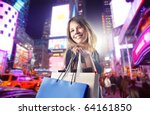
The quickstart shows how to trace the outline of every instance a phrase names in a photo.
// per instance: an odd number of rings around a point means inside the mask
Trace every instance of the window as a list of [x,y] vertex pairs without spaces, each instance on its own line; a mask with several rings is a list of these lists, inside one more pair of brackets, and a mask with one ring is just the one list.
[[0,34],[3,34],[5,32],[2,30],[0,30]]
[[0,4],[0,7],[3,7],[3,4]]
[[12,81],[18,80],[17,79],[17,77],[16,76],[12,76]]
[[8,7],[8,10],[11,11],[11,9],[12,8]]
[[8,13],[6,10],[5,12],[6,16]]
[[10,24],[11,23],[11,19],[9,19]]
[[0,15],[0,19],[3,19],[3,17],[4,16]]
[[8,81],[9,77],[9,75],[0,75],[0,79],[3,81]]
[[11,35],[9,32],[8,36],[10,37]]
[[4,27],[7,28],[7,24],[4,24]]

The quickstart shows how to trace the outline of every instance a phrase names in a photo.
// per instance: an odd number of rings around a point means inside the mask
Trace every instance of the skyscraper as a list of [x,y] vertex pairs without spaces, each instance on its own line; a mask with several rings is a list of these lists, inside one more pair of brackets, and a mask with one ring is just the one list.
[[30,0],[1,0],[9,4],[15,8],[19,13],[18,20],[18,24],[20,27],[24,27],[25,28],[26,27],[28,12],[29,8]]
[[[32,54],[32,50],[30,49],[33,49],[34,42],[30,36],[26,33],[26,28],[28,12],[29,8],[30,0],[1,0],[4,1],[6,3],[7,3],[17,10],[18,12],[18,17],[17,21],[16,32],[14,38],[14,43],[12,52],[11,59],[10,59],[12,64],[11,65],[11,69],[15,63],[15,67],[17,67],[22,68],[22,67],[24,63],[28,64],[29,60],[31,60],[31,58],[32,58],[30,54]],[[23,61],[21,64],[17,64],[18,61],[19,63],[19,59],[18,54],[24,59],[22,60],[26,60],[27,61]],[[22,56],[19,51],[16,51],[21,48],[22,49],[27,53],[24,53]],[[23,58],[24,57],[26,58]]]
[[111,13],[110,4],[111,0],[104,0],[103,3],[104,5],[103,6],[102,21],[103,34],[105,41],[104,41],[106,45],[105,46],[104,50],[105,50],[106,55],[108,55],[110,49],[112,49],[112,42],[113,44],[112,39],[112,30],[113,26],[112,21],[112,17]]

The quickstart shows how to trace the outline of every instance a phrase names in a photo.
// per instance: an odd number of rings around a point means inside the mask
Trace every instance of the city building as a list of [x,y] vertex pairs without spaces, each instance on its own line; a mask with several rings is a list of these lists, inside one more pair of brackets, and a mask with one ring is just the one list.
[[43,39],[49,39],[50,31],[50,23],[49,19],[46,19],[44,23],[43,31],[42,38]]
[[[110,70],[108,71],[110,72],[114,71],[113,63],[114,59],[114,47],[112,35],[113,26],[112,19],[111,7],[110,4],[111,0],[104,0],[103,3],[103,8],[102,13],[103,11],[101,18],[102,16],[102,28],[103,32],[102,30],[103,36],[103,42],[105,45],[103,48],[103,52],[105,57],[103,57],[103,60],[104,72],[109,72],[106,70]],[[110,59],[107,59],[108,58]]]
[[[5,61],[6,62],[6,61],[11,59],[11,57],[13,49],[13,45],[15,37],[16,30],[17,26],[18,12],[15,8],[8,4],[2,1],[0,1],[0,26],[1,24],[0,29],[0,49],[2,54],[3,52],[2,58],[1,56],[1,61]],[[6,63],[0,62],[4,64],[3,70],[7,67],[7,63]],[[4,58],[5,56],[5,60]]]
[[[148,10],[150,6],[150,1],[148,0],[128,0],[130,1],[126,1],[126,3],[131,4],[131,7],[123,25],[121,28],[118,38],[118,42],[120,46],[124,46],[125,50],[121,50],[121,57],[122,67],[124,67],[124,74],[128,75],[132,79],[136,77],[137,76],[143,77],[144,76],[149,76],[150,79],[150,58],[149,59],[150,52],[149,52],[150,50],[148,49],[150,45],[149,37],[149,26],[150,24],[148,20],[150,14]],[[136,72],[135,70],[136,68]],[[138,72],[139,71],[141,72]]]
[[29,8],[30,0],[1,0],[4,1],[4,2],[9,4],[12,6],[18,11],[19,11],[18,18],[17,22],[18,20],[18,25],[21,27],[25,28],[26,27],[28,12]]
[[48,40],[46,39],[38,39],[34,40],[35,45],[34,46],[34,52],[33,50],[35,58],[34,67],[38,69],[38,68],[45,69],[49,69],[49,61],[48,46]]
[[[34,42],[32,38],[27,34],[25,29],[26,29],[28,13],[29,8],[30,0],[1,0],[4,2],[8,4],[14,8],[18,13],[17,21],[16,26],[16,30],[15,35],[13,39],[14,39],[12,52],[10,57],[8,61],[8,65],[11,66],[7,68],[18,68],[22,69],[24,65],[29,66],[34,66],[30,64],[30,62],[32,59],[33,58],[31,54],[32,54],[33,49],[34,45]],[[17,51],[18,50],[20,51]],[[20,61],[21,60],[23,61]],[[10,63],[12,64],[9,64]]]

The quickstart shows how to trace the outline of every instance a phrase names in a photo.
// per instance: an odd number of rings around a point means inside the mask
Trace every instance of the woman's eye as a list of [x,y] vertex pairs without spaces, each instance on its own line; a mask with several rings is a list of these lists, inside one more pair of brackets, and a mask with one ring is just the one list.
[[73,30],[69,31],[71,32],[75,31]]

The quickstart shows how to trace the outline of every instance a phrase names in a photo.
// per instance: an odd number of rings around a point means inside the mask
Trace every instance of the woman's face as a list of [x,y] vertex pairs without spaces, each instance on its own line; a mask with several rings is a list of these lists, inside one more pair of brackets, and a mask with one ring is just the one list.
[[71,37],[74,42],[78,44],[82,44],[86,42],[87,42],[87,34],[86,30],[82,27],[81,28],[81,24],[80,26],[77,22],[73,21],[71,21],[70,24],[69,32],[70,32]]

